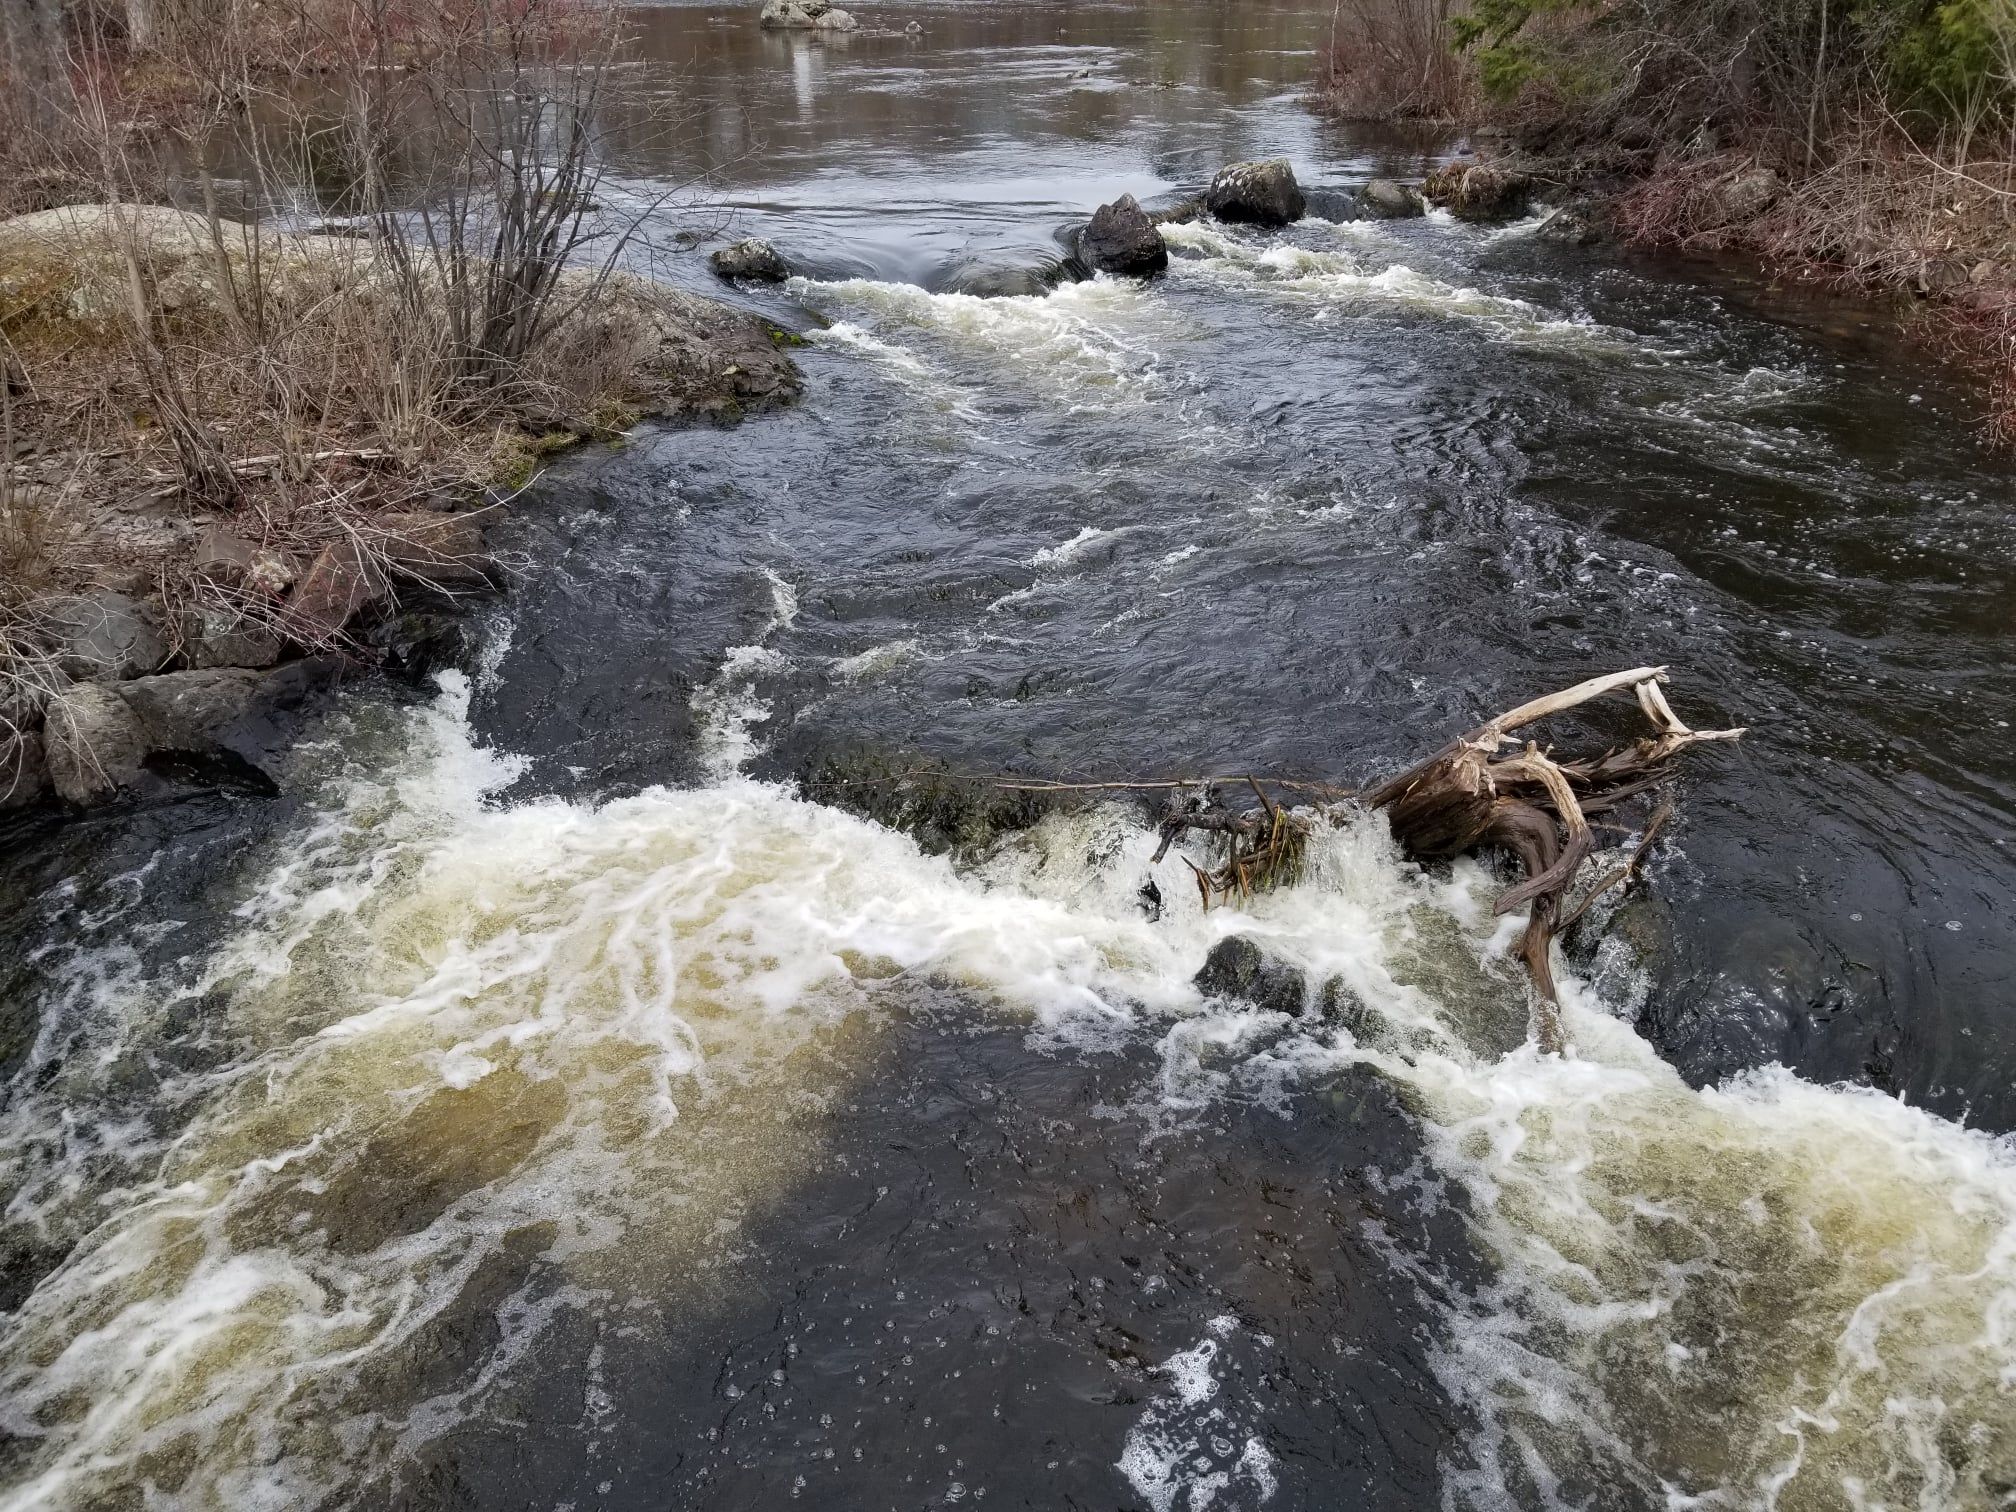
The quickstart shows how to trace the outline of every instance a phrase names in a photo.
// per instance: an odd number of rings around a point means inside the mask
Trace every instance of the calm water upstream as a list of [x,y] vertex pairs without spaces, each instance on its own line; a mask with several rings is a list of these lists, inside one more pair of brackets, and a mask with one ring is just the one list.
[[[1330,9],[1309,3],[865,4],[863,32],[826,41],[759,33],[750,6],[670,5],[640,12],[639,105],[612,132],[616,201],[708,182],[652,217],[672,277],[709,282],[681,229],[768,236],[805,274],[780,291],[732,295],[806,336],[804,404],[731,430],[654,431],[557,467],[507,529],[529,570],[486,625],[482,664],[421,694],[349,693],[265,804],[215,796],[10,834],[0,874],[0,1508],[1616,1508],[1996,1508],[2016,1499],[2016,1036],[2010,1015],[2016,487],[1971,434],[1971,399],[1849,310],[1796,311],[1725,276],[1553,247],[1514,227],[1313,218],[1283,233],[1172,226],[1169,276],[987,301],[943,291],[965,267],[1054,257],[1057,228],[1119,192],[1172,197],[1230,158],[1285,154],[1316,190],[1422,171],[1432,150],[1319,123],[1297,98]],[[1682,715],[1754,733],[1691,764],[1674,836],[1598,947],[1569,958],[1568,1057],[1538,1057],[1489,874],[1408,867],[1373,822],[1327,831],[1301,886],[1207,915],[1167,860],[1159,919],[1141,905],[1155,834],[1132,806],[1086,807],[948,854],[942,822],[908,833],[804,796],[802,773],[916,763],[1106,776],[1249,767],[1359,781],[1542,689],[1640,662],[1671,662]],[[1296,1019],[1201,995],[1190,980],[1215,939],[1249,933],[1359,1007]]]

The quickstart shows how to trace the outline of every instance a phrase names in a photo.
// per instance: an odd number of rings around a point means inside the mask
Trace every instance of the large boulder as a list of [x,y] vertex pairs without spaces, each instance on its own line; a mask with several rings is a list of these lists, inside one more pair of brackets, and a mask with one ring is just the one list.
[[103,590],[63,599],[52,606],[43,622],[54,642],[59,667],[73,678],[125,679],[157,670],[167,658],[168,649],[137,601],[123,594]]
[[1424,213],[1424,203],[1419,193],[1390,179],[1375,179],[1367,184],[1358,194],[1359,206],[1367,216],[1377,219],[1392,219],[1418,217]]
[[854,30],[858,23],[850,13],[833,5],[830,0],[765,0],[759,17],[760,25],[767,28],[836,31]]
[[138,784],[148,740],[139,717],[111,684],[92,682],[73,685],[48,703],[43,739],[49,780],[60,798],[79,807],[105,803]]
[[1474,162],[1449,164],[1431,173],[1422,184],[1422,195],[1429,203],[1445,209],[1459,219],[1474,222],[1491,222],[1515,218],[1526,209],[1533,185],[1526,175]]
[[1298,1017],[1307,1005],[1306,977],[1300,969],[1270,957],[1254,940],[1240,934],[1221,939],[1209,952],[1205,962],[1193,979],[1193,985],[1206,996],[1243,1001],[1261,1009]]
[[791,276],[791,267],[770,243],[760,238],[749,238],[711,253],[709,262],[716,275],[726,280],[744,280],[762,282],[782,282]]
[[1169,260],[1167,248],[1154,222],[1130,193],[1098,208],[1078,238],[1079,257],[1094,270],[1124,276],[1150,276],[1166,269]]
[[1220,220],[1268,226],[1282,226],[1303,218],[1307,205],[1287,158],[1264,161],[1236,163],[1220,169],[1205,194],[1205,208]]
[[238,668],[195,669],[139,679],[120,685],[117,692],[137,720],[145,754],[169,752],[235,756],[248,763],[284,744],[283,713],[295,708],[335,673],[334,661],[309,659],[266,670]]

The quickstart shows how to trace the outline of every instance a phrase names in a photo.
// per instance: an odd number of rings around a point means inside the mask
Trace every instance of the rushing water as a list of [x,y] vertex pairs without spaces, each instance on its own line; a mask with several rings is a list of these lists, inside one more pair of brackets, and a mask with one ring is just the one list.
[[[1229,157],[1284,152],[1318,189],[1421,169],[1420,149],[1319,125],[1297,99],[1327,7],[975,2],[864,11],[872,29],[828,42],[758,34],[746,12],[677,6],[641,12],[638,123],[618,133],[618,195],[714,174],[715,193],[653,222],[770,236],[805,272],[783,292],[736,295],[807,336],[805,403],[731,431],[657,431],[558,468],[509,526],[531,571],[486,628],[482,664],[416,696],[363,688],[332,711],[271,804],[211,796],[9,837],[0,1128],[0,1507],[1217,1507],[1988,1508],[2016,1492],[2016,1035],[2009,1029],[2011,483],[1969,433],[1970,400],[1850,311],[1795,312],[1730,280],[1447,222],[1172,227],[1168,277],[987,301],[941,291],[963,263],[1054,256],[1057,226],[1117,192],[1173,193]],[[1754,733],[1690,764],[1679,826],[1598,946],[1566,963],[1568,1056],[1537,1056],[1491,875],[1409,867],[1373,821],[1325,829],[1300,886],[1208,915],[1165,861],[1158,918],[1141,901],[1156,837],[1136,807],[1095,803],[974,844],[954,811],[902,830],[804,795],[890,763],[1104,775],[1247,767],[1358,781],[1545,687],[1648,660],[1673,663],[1682,715]],[[1216,939],[1248,933],[1348,1007],[1294,1018],[1200,995],[1190,979]]]

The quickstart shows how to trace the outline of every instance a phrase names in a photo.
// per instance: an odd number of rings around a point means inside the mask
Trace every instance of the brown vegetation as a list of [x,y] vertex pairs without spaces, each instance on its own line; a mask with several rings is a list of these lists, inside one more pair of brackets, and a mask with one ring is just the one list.
[[[761,323],[631,273],[654,202],[613,214],[601,205],[594,135],[624,37],[614,10],[567,0],[460,0],[416,10],[394,0],[134,0],[109,17],[75,6],[52,35],[35,0],[2,0],[1,154],[0,313],[6,395],[0,469],[0,766],[69,683],[60,606],[96,590],[136,599],[168,666],[268,665],[281,648],[364,653],[356,631],[415,585],[448,596],[484,585],[492,569],[471,513],[510,494],[554,446],[623,429],[643,414],[731,414],[793,393],[796,374]],[[306,199],[327,209],[326,235],[277,231],[266,216]]]

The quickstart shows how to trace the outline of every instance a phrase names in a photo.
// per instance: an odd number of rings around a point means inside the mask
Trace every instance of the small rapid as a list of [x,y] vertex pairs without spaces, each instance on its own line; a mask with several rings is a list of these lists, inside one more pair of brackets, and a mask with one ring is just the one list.
[[[1478,1429],[1448,1460],[1450,1494],[1466,1507],[1573,1505],[1602,1487],[1699,1507],[1985,1506],[2016,1472],[2006,1397],[2016,1382],[2016,1148],[1866,1090],[1818,1087],[1778,1070],[1689,1090],[1585,979],[1567,1004],[1572,1055],[1543,1058],[1519,1040],[1525,1000],[1484,871],[1467,864],[1441,879],[1403,863],[1370,820],[1324,832],[1307,882],[1238,911],[1203,909],[1172,881],[1159,921],[1138,906],[1156,835],[1132,811],[1106,806],[1054,816],[959,865],[893,831],[744,777],[596,803],[498,800],[520,764],[471,738],[467,682],[452,676],[431,706],[379,713],[403,754],[388,770],[327,751],[317,816],[246,880],[230,938],[160,976],[111,968],[45,1032],[47,1079],[0,1124],[15,1221],[75,1232],[76,1248],[25,1300],[0,1351],[10,1432],[32,1434],[32,1471],[6,1493],[8,1508],[85,1504],[137,1483],[192,1505],[304,1506],[383,1472],[394,1454],[536,1365],[545,1315],[654,1275],[682,1277],[674,1307],[706,1310],[723,1233],[819,1165],[819,1118],[779,1121],[779,1110],[859,1095],[865,1053],[890,1013],[987,1014],[1024,1027],[1033,1053],[1099,1057],[1129,1039],[1151,1047],[1157,1067],[1116,1111],[1151,1137],[1224,1099],[1259,1099],[1289,1118],[1309,1090],[1357,1066],[1391,1080],[1421,1122],[1432,1171],[1455,1186],[1492,1278],[1479,1290],[1397,1256],[1435,1303],[1435,1370]],[[1208,1395],[1208,1341],[1130,1439],[1121,1466],[1156,1506],[1265,1498],[1274,1475],[1254,1413],[1234,1463],[1192,1476],[1177,1438]],[[1248,934],[1361,1012],[1299,1019],[1201,996],[1190,979],[1215,940]],[[108,1071],[162,1047],[182,1012],[203,1003],[212,1062],[165,1089],[173,1126],[136,1138]],[[475,1375],[427,1396],[415,1354],[483,1277],[504,1330]],[[530,1250],[567,1280],[541,1299],[513,1294]],[[86,1176],[47,1143],[53,1127],[101,1152]]]
[[[1449,220],[1167,226],[1168,274],[989,300],[946,291],[955,269],[1054,262],[1057,229],[1121,190],[1171,202],[1229,159],[1287,152],[1312,191],[1422,173],[1444,147],[1319,123],[1300,100],[1330,6],[902,1],[895,25],[815,42],[684,0],[637,13],[640,89],[680,104],[675,132],[611,128],[612,194],[712,178],[728,234],[770,236],[801,272],[782,289],[732,290],[671,252],[670,269],[796,333],[804,402],[732,429],[649,429],[558,463],[494,529],[526,574],[479,624],[467,675],[349,688],[260,804],[216,794],[4,836],[0,999],[0,1509],[878,1507],[1862,1509],[1976,1512],[2016,1495],[2016,1111],[2006,985],[2015,973],[2011,478],[1971,442],[1967,395],[1860,312],[1751,290],[1735,275]],[[1350,784],[1389,773],[1493,709],[1591,672],[1670,662],[1683,715],[1753,733],[1691,767],[1641,887],[1600,907],[1559,963],[1569,1054],[1541,1057],[1489,867],[1410,865],[1378,823],[1346,812],[1320,830],[1298,885],[1209,913],[1137,804],[948,797],[940,771],[1095,780],[1248,769]],[[1301,1013],[1211,995],[1195,979],[1214,946],[1236,933],[1303,977]],[[668,202],[649,240],[679,247],[690,210]],[[1598,707],[1563,740],[1617,735]]]

